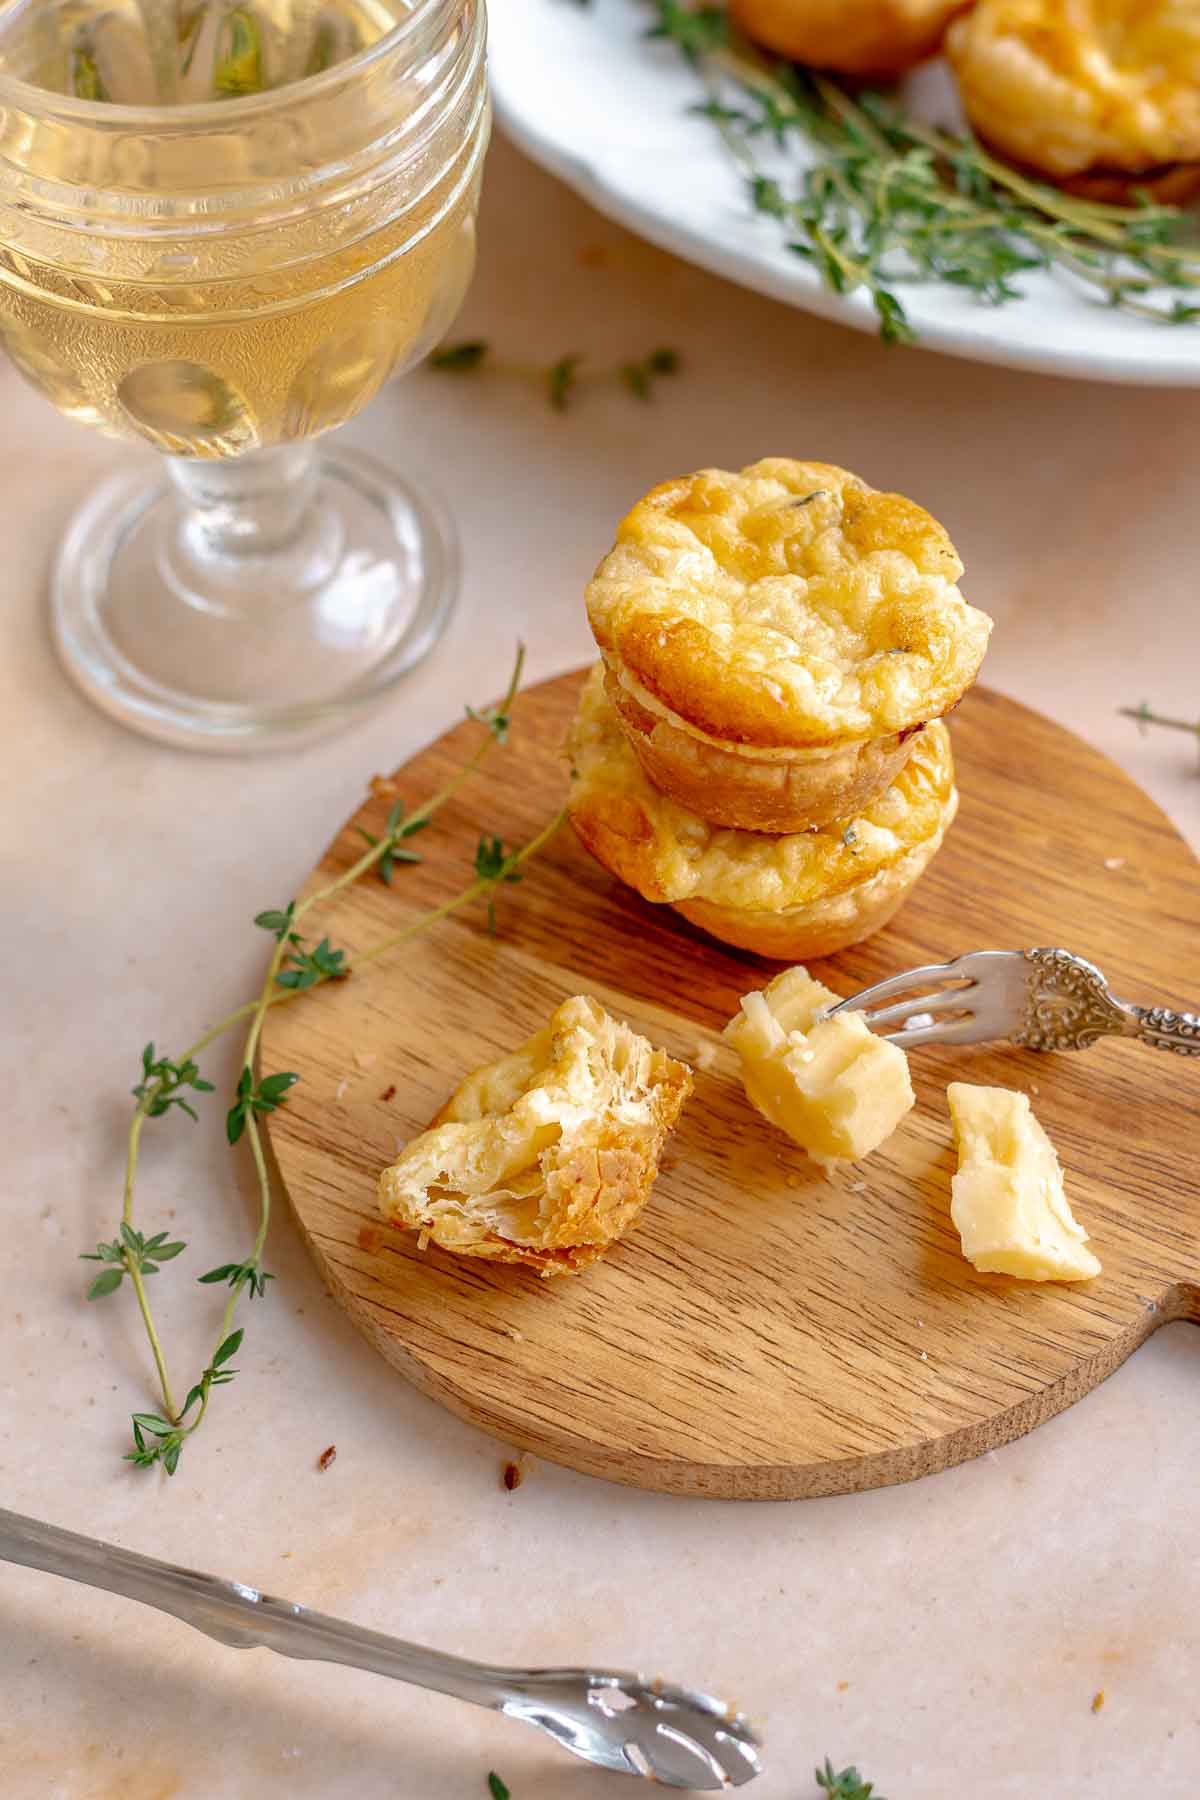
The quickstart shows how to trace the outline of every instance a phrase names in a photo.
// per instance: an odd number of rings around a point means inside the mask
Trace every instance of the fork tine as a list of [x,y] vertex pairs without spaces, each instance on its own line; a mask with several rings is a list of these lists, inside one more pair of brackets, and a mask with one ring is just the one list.
[[998,1033],[979,1017],[973,1014],[962,1020],[937,1022],[912,1029],[880,1034],[907,1049],[927,1044],[957,1043],[962,1044],[994,1040]]
[[947,963],[923,966],[883,980],[842,1001],[839,1006],[831,1008],[827,1016],[832,1016],[841,1011],[868,1011],[876,1002],[919,989],[922,984],[955,979],[959,972],[957,964],[967,959],[961,958]]
[[[877,1010],[862,1008],[866,1023],[875,1032],[882,1027],[898,1025],[908,1018],[926,1013],[960,1010],[971,1014],[970,996],[978,984],[970,981],[967,985],[946,987],[933,993],[920,993]],[[906,1032],[905,1037],[912,1036]]]

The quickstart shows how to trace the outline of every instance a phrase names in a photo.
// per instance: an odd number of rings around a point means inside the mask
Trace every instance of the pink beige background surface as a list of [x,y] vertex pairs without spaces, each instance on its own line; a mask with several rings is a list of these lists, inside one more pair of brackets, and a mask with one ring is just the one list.
[[[440,650],[382,710],[326,745],[264,761],[206,760],[159,749],[112,726],[68,689],[49,651],[42,604],[46,562],[75,498],[129,452],[56,418],[8,367],[0,368],[0,479],[5,500],[0,726],[7,771],[2,859],[5,1279],[0,1290],[0,1503],[151,1553],[230,1575],[381,1628],[491,1660],[635,1664],[716,1689],[762,1718],[770,1747],[761,1800],[808,1800],[815,1760],[856,1761],[889,1800],[1014,1800],[1038,1793],[1192,1796],[1199,1762],[1200,1333],[1170,1326],[1087,1401],[1004,1451],[909,1487],[790,1505],[736,1505],[634,1493],[538,1463],[512,1496],[499,1487],[504,1450],[403,1385],[326,1297],[285,1212],[273,1228],[271,1298],[248,1315],[242,1370],[169,1485],[120,1463],[127,1414],[147,1401],[144,1349],[128,1306],[84,1307],[78,1253],[114,1229],[128,1089],[145,1039],[173,1045],[252,990],[263,948],[249,918],[293,892],[374,771],[394,765],[503,681],[519,634],[534,678],[576,665],[588,652],[580,589],[627,503],[665,474],[776,453],[828,458],[911,493],[947,523],[967,564],[966,593],[998,620],[987,681],[1068,724],[1120,761],[1200,844],[1200,782],[1187,738],[1138,732],[1115,708],[1147,697],[1168,713],[1200,712],[1199,396],[1088,387],[890,350],[736,290],[641,245],[604,222],[498,142],[491,157],[479,278],[457,335],[489,337],[503,357],[546,364],[576,350],[599,366],[675,345],[686,367],[644,408],[611,384],[586,390],[564,418],[520,381],[423,373],[387,391],[349,437],[425,470],[451,500],[465,540],[464,604]],[[505,1721],[353,1673],[223,1650],[168,1619],[42,1576],[0,1568],[0,1790],[6,1800],[485,1799],[485,1770],[500,1769],[517,1800],[595,1800],[622,1790]],[[146,1134],[143,1216],[188,1238],[192,1252],[158,1279],[175,1361],[185,1369],[208,1341],[212,1296],[181,1278],[240,1251],[251,1188],[211,1112]],[[1179,1150],[1180,1183],[1196,1181],[1200,1128]],[[1200,957],[1179,972],[1179,1000],[1200,1003]],[[229,1050],[209,1060],[222,1086],[233,1068]]]

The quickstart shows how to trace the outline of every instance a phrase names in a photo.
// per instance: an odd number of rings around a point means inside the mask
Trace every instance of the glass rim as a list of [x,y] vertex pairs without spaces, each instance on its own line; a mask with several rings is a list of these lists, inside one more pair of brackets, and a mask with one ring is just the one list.
[[449,13],[468,11],[470,0],[416,0],[409,14],[373,43],[331,67],[297,81],[256,93],[169,105],[138,105],[86,99],[44,88],[0,70],[0,108],[11,108],[26,117],[61,120],[91,127],[156,128],[184,132],[281,108],[296,97],[309,98],[335,89],[339,84],[374,66]]

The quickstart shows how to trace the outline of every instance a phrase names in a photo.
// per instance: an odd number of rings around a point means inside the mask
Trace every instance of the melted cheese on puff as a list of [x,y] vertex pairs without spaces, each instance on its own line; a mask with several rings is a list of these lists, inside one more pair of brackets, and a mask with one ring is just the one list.
[[847,471],[827,464],[768,459],[736,473],[710,469],[658,486],[632,509],[586,591],[592,631],[607,660],[684,724],[717,740],[746,746],[806,748],[908,730],[946,712],[975,678],[992,623],[958,593],[961,560],[943,527],[923,509],[900,495],[878,493]]

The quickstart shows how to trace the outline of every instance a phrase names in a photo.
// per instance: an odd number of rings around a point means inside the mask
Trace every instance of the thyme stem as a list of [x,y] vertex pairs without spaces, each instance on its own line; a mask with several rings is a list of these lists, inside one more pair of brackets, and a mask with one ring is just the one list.
[[[119,1238],[89,1258],[110,1268],[93,1285],[92,1298],[114,1291],[125,1273],[131,1280],[157,1374],[165,1415],[134,1414],[134,1462],[145,1467],[159,1460],[173,1474],[184,1442],[198,1429],[207,1412],[211,1387],[234,1376],[225,1365],[241,1343],[243,1333],[232,1329],[243,1288],[262,1294],[269,1278],[261,1268],[271,1216],[270,1181],[257,1114],[276,1108],[295,1075],[275,1075],[255,1085],[255,1068],[267,1011],[376,961],[434,923],[476,899],[488,897],[490,922],[492,892],[544,846],[564,822],[565,808],[522,847],[503,856],[499,839],[493,839],[487,859],[476,858],[477,875],[462,891],[424,913],[344,964],[344,951],[312,956],[304,985],[281,986],[280,976],[285,959],[301,960],[296,925],[398,851],[398,841],[429,821],[473,776],[494,744],[505,741],[523,667],[524,649],[520,650],[502,702],[488,714],[467,713],[487,729],[469,758],[443,785],[336,877],[281,914],[266,914],[256,922],[276,931],[276,939],[258,995],[208,1026],[178,1061],[156,1056],[153,1044],[143,1052],[143,1075],[128,1132]],[[247,1020],[237,1095],[229,1120],[231,1143],[244,1133],[248,1137],[258,1189],[258,1216],[251,1251],[245,1261],[212,1271],[201,1280],[228,1279],[230,1288],[213,1352],[201,1378],[180,1408],[175,1400],[143,1275],[185,1247],[165,1244],[166,1232],[148,1241],[132,1225],[141,1138],[146,1119],[163,1115],[173,1104],[191,1108],[178,1089],[210,1090],[211,1085],[200,1078],[195,1059],[226,1031]]]
[[1122,707],[1118,709],[1120,716],[1128,717],[1142,724],[1153,724],[1176,730],[1182,730],[1200,738],[1200,720],[1193,721],[1166,716],[1153,711],[1145,705],[1138,707]]
[[[1130,207],[1075,196],[1007,165],[967,135],[960,137],[913,116],[890,90],[845,87],[821,72],[771,60],[732,29],[723,6],[708,0],[648,0],[655,18],[649,36],[670,42],[698,75],[705,98],[694,110],[710,118],[744,180],[755,211],[776,221],[792,253],[808,261],[827,286],[840,294],[862,289],[871,297],[885,341],[913,340],[915,333],[897,289],[933,280],[959,287],[987,304],[1000,305],[1023,297],[1019,277],[1038,268],[1068,276],[1096,301],[1164,324],[1183,325],[1200,322],[1200,243],[1180,208],[1153,203],[1146,195]],[[792,165],[783,160],[792,144],[800,151]]]

